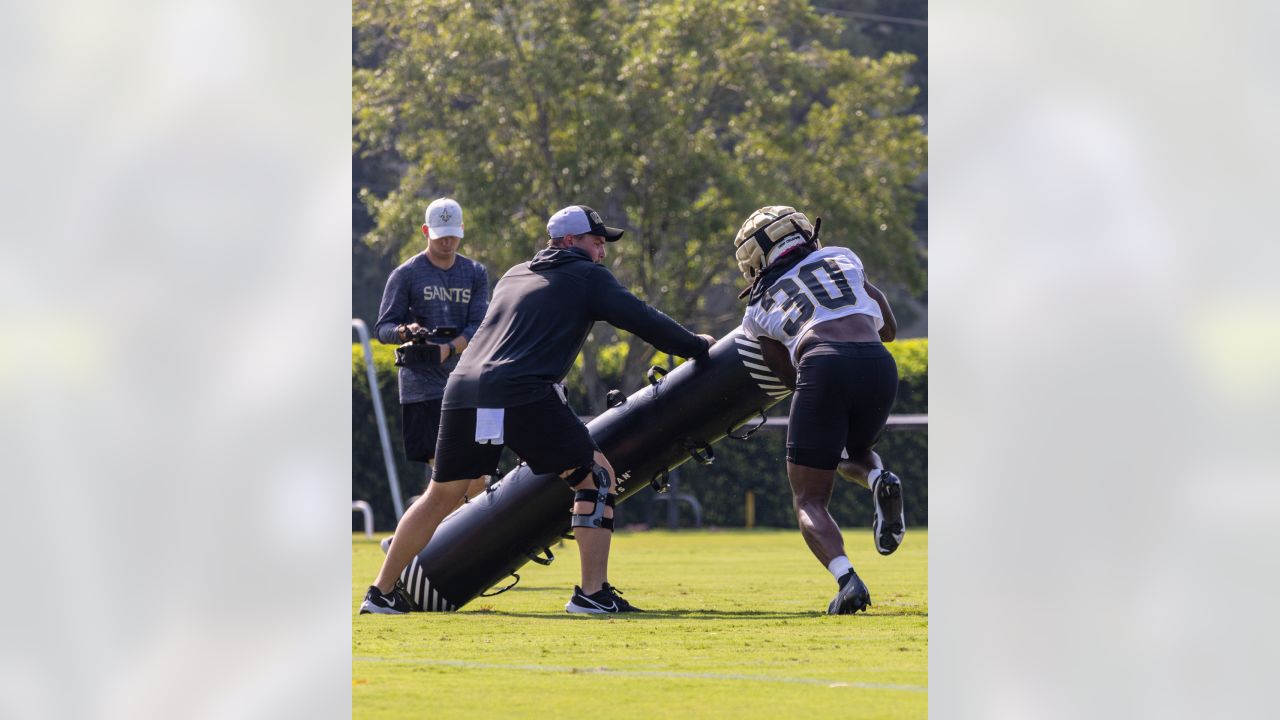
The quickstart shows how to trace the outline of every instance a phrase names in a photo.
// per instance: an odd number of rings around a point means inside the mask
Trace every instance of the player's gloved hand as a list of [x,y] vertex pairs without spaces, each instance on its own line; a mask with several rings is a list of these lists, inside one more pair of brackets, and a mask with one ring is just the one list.
[[708,334],[700,334],[697,336],[707,341],[706,342],[708,351],[715,343],[717,339]]

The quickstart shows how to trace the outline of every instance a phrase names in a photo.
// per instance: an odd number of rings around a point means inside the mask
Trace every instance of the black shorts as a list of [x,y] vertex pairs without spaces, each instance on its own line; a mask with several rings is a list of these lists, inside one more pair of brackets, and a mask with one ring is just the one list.
[[[571,409],[554,391],[536,402],[505,409],[503,433],[505,444],[537,474],[554,473],[591,464],[597,448],[587,429]],[[469,479],[495,473],[503,445],[475,443],[477,409],[445,409],[441,416],[441,425],[432,480],[442,482]]]
[[800,359],[796,390],[792,401],[787,440],[787,460],[794,464],[829,470],[836,469],[843,447],[852,457],[871,450],[884,428],[896,395],[898,380],[896,363],[886,348],[879,342],[822,342],[808,346]]
[[441,399],[402,404],[402,437],[405,453],[408,460],[416,462],[429,463],[434,457],[440,423]]

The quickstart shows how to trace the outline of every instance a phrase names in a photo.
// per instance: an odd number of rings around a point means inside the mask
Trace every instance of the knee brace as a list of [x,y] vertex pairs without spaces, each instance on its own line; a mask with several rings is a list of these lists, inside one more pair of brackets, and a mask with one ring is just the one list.
[[579,467],[565,479],[572,487],[578,484],[589,474],[596,489],[576,490],[574,498],[575,507],[578,502],[592,502],[592,512],[584,514],[573,512],[571,526],[575,528],[582,527],[613,530],[613,519],[604,517],[605,507],[615,507],[616,495],[609,493],[610,479],[607,469],[593,462],[592,465]]

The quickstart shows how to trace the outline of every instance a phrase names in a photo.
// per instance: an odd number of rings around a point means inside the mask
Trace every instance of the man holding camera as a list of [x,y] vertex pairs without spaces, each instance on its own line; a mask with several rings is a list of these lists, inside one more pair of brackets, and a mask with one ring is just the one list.
[[[406,457],[412,462],[433,463],[445,383],[486,313],[489,296],[489,283],[484,265],[456,252],[463,235],[462,209],[454,199],[440,198],[429,204],[422,230],[428,241],[426,249],[398,267],[390,274],[381,302],[375,333],[382,343],[399,345],[396,352],[399,369],[399,398],[402,408],[402,435]],[[483,487],[483,479],[466,492],[470,498]]]

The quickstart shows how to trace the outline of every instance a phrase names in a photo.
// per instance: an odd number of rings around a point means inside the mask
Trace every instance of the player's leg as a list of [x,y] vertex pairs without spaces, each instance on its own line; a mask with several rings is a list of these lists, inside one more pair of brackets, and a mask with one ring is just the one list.
[[465,493],[466,500],[473,500],[477,497],[485,492],[487,488],[489,476],[484,476],[470,480],[468,484]]
[[569,407],[553,394],[542,400],[526,406],[508,409],[508,417],[520,428],[507,437],[513,450],[524,459],[536,473],[557,472],[574,492],[571,510],[571,526],[579,549],[582,579],[565,609],[572,613],[612,613],[638,610],[620,599],[608,582],[608,565],[613,527],[613,507],[616,500],[616,479],[611,465],[595,446],[586,428]]
[[[883,555],[892,554],[902,542],[905,534],[905,520],[902,482],[896,474],[886,470],[879,455],[869,448],[861,451],[854,451],[850,458],[841,460],[837,470],[841,477],[872,491],[873,510],[872,519],[873,540],[878,552]],[[859,440],[853,440],[853,447],[858,447]]]
[[406,459],[412,463],[424,463],[423,489],[428,486],[432,476],[435,452],[438,435],[441,400],[405,403],[401,405],[401,423],[402,443]]
[[802,535],[811,551],[836,579],[839,589],[828,607],[828,614],[849,614],[865,609],[871,602],[869,592],[845,554],[842,535],[828,508],[834,482],[834,469],[816,468],[788,462],[788,478],[792,488],[794,504]]
[[860,380],[848,389],[851,394],[845,442],[849,458],[840,463],[839,470],[842,476],[871,489],[873,502],[872,528],[874,545],[880,554],[889,555],[899,547],[905,535],[905,520],[902,483],[898,476],[886,469],[881,457],[872,449],[883,432],[895,398],[898,381],[896,363],[883,345],[860,346],[847,350],[850,376]]
[[791,485],[795,510],[802,535],[811,551],[837,581],[840,590],[828,607],[828,613],[842,614],[864,609],[870,602],[870,596],[845,553],[842,535],[828,507],[835,480],[835,473],[847,432],[848,407],[843,387],[847,380],[840,355],[824,344],[806,350],[800,360],[788,427],[787,452],[788,479]]
[[[905,519],[902,482],[896,474],[885,469],[878,454],[867,448],[852,455],[858,459],[861,484],[871,489],[873,506],[872,521],[873,540],[877,551],[882,555],[892,554],[901,544],[905,535]],[[842,461],[840,469],[842,476],[847,477],[846,464],[851,461]]]
[[[611,612],[617,604],[606,590],[608,586],[608,564],[613,528],[613,504],[616,500],[616,478],[612,468],[601,452],[595,451],[590,467],[582,466],[565,471],[562,475],[574,490],[571,526],[579,548],[581,583],[566,609],[575,612],[578,604],[589,610],[596,607]],[[590,600],[584,603],[582,596]]]
[[[404,405],[404,429],[406,456],[410,461],[426,463],[426,480],[429,487],[433,475],[442,409],[442,398]],[[459,497],[453,509],[461,506],[466,499],[479,493],[472,493],[472,488],[478,483],[483,490],[483,478],[473,480],[467,485],[465,497]]]
[[581,576],[581,587],[584,593],[591,594],[599,591],[607,581],[608,560],[611,544],[613,507],[610,503],[616,498],[616,478],[612,468],[602,452],[594,451],[592,468],[571,468],[560,474],[570,482],[577,478],[581,478],[577,484],[571,485],[576,495],[572,507],[572,528],[579,547]]
[[[421,421],[421,429],[420,434],[425,445],[430,448],[430,457],[426,460],[428,464],[427,473],[428,481],[431,477],[434,465],[435,449],[437,445],[442,407],[442,399],[424,402],[427,416]],[[468,500],[473,499],[486,490],[488,475],[469,480],[465,491],[465,495],[458,500],[454,509],[458,508]]]
[[440,419],[441,401],[438,399],[402,404],[401,426],[403,446],[406,458],[410,462],[427,464],[426,479],[430,481],[431,467],[435,453]]
[[475,424],[475,409],[447,411],[443,413],[437,447],[435,473],[426,491],[405,513],[399,522],[379,572],[362,605],[361,612],[396,614],[408,611],[406,598],[396,585],[397,580],[412,558],[424,549],[443,519],[456,508],[470,481],[495,465],[502,445],[479,445],[474,442]]
[[[576,491],[572,513],[572,528],[578,544],[581,564],[582,584],[574,589],[574,594],[566,605],[566,612],[578,614],[594,614],[642,611],[621,597],[621,592],[608,582],[608,565],[613,527],[613,512],[617,494],[615,473],[603,454],[596,450],[591,469],[577,468],[563,475]],[[580,481],[574,485],[574,479],[581,477]]]
[[793,502],[802,535],[814,555],[824,565],[844,555],[843,542],[839,529],[827,508],[833,490],[835,470],[846,433],[847,407],[837,391],[841,379],[830,355],[821,347],[808,349],[800,360],[788,424],[787,447],[787,471],[793,494]]
[[814,556],[825,566],[838,557],[845,555],[842,536],[839,527],[828,511],[828,507],[834,484],[834,471],[801,465],[788,461],[787,466],[788,479],[793,493],[793,503],[802,536]]
[[866,489],[870,489],[870,483],[867,476],[874,470],[883,470],[883,465],[881,457],[873,451],[867,450],[863,452],[850,453],[850,457],[841,459],[837,467],[837,472],[843,479],[857,484]]
[[424,549],[442,520],[454,510],[463,496],[468,484],[467,480],[460,480],[443,482],[433,479],[424,494],[408,508],[397,525],[394,535],[374,585],[384,593],[389,592],[411,559]]

